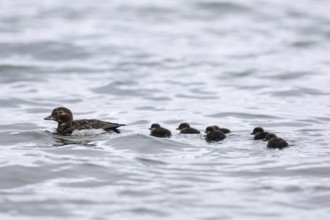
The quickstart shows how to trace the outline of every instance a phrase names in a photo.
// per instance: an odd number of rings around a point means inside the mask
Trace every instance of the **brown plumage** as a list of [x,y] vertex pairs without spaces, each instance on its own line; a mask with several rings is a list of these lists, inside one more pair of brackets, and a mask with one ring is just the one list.
[[120,132],[117,128],[121,126],[124,126],[124,124],[120,124],[103,121],[92,119],[73,120],[73,116],[72,112],[68,109],[64,107],[58,107],[53,110],[51,115],[43,119],[48,120],[53,120],[57,122],[58,122],[57,131],[59,133],[64,135],[68,135],[72,134],[72,132],[76,130],[93,129],[102,129],[107,132],[112,133],[110,132],[120,133]]

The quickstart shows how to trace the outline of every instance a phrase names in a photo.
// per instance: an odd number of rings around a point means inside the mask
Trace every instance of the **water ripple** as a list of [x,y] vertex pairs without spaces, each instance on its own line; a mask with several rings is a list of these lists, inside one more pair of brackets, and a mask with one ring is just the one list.
[[[329,2],[323,1],[319,4],[309,0],[302,0],[298,2],[260,0],[256,1],[176,0],[161,1],[149,0],[115,0],[111,1],[95,0],[58,0],[10,1],[1,1],[0,26],[0,113],[1,117],[0,130],[0,219],[7,219],[175,219],[264,219],[268,217],[287,219],[328,218],[329,214],[329,125],[330,119],[329,106],[329,32],[326,28],[329,22]],[[119,134],[102,134],[91,136],[63,136],[56,133],[56,123],[43,120],[56,106],[65,106],[71,109],[76,119],[91,118],[126,123]],[[286,140],[290,146],[282,150],[267,150],[267,142],[252,139],[251,131],[255,126],[260,126]],[[228,128],[232,131],[221,143],[206,143],[204,135],[206,126],[215,124]],[[172,137],[163,139],[151,137],[149,127],[155,121],[172,131]],[[196,135],[185,135],[174,129],[184,120],[203,133]]]

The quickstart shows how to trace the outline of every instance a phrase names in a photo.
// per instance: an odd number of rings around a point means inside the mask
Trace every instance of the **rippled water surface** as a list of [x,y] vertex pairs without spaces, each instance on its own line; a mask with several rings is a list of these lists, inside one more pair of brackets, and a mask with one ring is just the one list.
[[[330,150],[329,145],[330,101],[330,62],[329,58],[330,44],[330,2],[325,0],[277,1],[255,0],[250,1],[192,0],[115,0],[111,1],[89,0],[1,0],[0,5],[0,138],[0,219],[7,219],[198,219],[205,220],[228,219],[330,219]],[[65,106],[71,109],[76,119],[93,118],[127,124],[119,135],[65,136],[54,134],[56,123],[42,120],[57,106]],[[207,144],[202,135],[181,135],[174,129],[185,120],[203,132],[207,125],[217,124],[233,131],[220,143]],[[255,126],[262,126],[289,141],[290,147],[283,150],[267,150],[265,141],[253,141],[250,133]],[[155,121],[172,130],[173,136],[168,139],[150,138],[148,129]]]

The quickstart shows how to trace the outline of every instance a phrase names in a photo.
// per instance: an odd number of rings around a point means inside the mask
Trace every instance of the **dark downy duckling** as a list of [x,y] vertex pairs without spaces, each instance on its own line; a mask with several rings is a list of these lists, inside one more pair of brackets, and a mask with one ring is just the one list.
[[216,125],[212,126],[217,130],[219,130],[223,133],[226,134],[231,132],[229,129],[225,128],[220,128],[220,127]]
[[205,140],[208,142],[215,142],[220,141],[226,138],[226,135],[222,132],[220,130],[216,130],[213,126],[208,126],[206,129],[205,134],[206,132]]
[[286,147],[288,147],[288,143],[284,140],[282,138],[278,138],[275,134],[269,133],[270,134],[266,135],[265,139],[263,140],[268,141],[267,146],[267,148],[272,149],[280,149],[280,150]]
[[263,128],[259,127],[256,127],[252,130],[254,131],[250,134],[253,135],[254,135],[254,140],[261,140],[265,139],[266,135],[270,133],[266,132],[265,132]]
[[200,134],[200,131],[194,128],[190,127],[191,126],[187,123],[181,123],[177,129],[178,130],[180,130],[180,133],[183,134]]
[[164,138],[169,137],[171,136],[171,132],[167,129],[162,127],[157,123],[153,123],[155,124],[152,124],[150,128],[148,129],[151,130],[150,134],[151,136]]
[[65,135],[70,135],[75,131],[85,130],[92,129],[102,129],[106,132],[112,133],[110,132],[120,133],[120,132],[117,128],[121,126],[124,126],[124,124],[120,124],[103,121],[93,119],[73,120],[73,115],[71,111],[67,108],[63,107],[58,107],[53,110],[51,115],[43,119],[48,120],[53,120],[57,122],[58,122],[57,131],[59,133]]

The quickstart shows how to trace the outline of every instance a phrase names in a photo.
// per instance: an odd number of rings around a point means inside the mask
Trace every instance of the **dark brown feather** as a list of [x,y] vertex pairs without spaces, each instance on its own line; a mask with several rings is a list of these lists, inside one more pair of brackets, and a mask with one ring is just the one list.
[[67,134],[71,134],[74,130],[93,129],[103,129],[108,132],[113,132],[120,133],[120,132],[117,128],[121,126],[123,126],[123,124],[120,124],[108,122],[92,119],[90,120],[77,120],[73,121],[63,124],[59,124],[57,130],[59,133],[69,135]]

